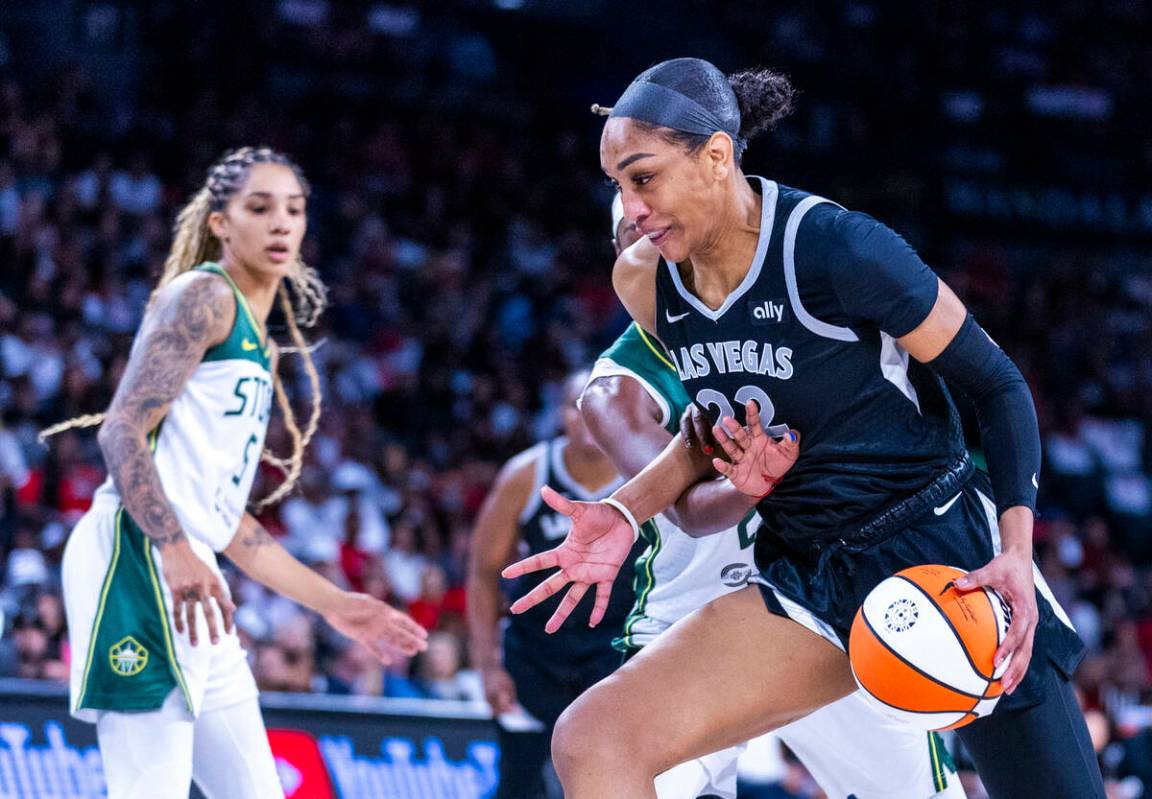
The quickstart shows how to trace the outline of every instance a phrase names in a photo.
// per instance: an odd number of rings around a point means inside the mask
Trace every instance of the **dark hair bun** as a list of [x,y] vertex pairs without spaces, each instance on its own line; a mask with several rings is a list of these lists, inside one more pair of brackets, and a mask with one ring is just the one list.
[[742,71],[728,76],[728,80],[736,96],[741,116],[740,136],[746,141],[775,127],[779,121],[794,111],[796,90],[784,74],[761,68]]

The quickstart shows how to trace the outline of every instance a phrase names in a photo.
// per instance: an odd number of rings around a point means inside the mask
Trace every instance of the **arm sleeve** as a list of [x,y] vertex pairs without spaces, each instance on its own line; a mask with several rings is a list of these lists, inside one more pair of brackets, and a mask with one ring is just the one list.
[[830,286],[839,309],[850,325],[869,323],[896,338],[912,331],[926,318],[936,302],[938,290],[938,278],[905,240],[891,229],[866,214],[817,205],[810,213],[812,226],[807,218],[800,230],[801,243],[796,252],[809,252],[816,257],[812,266],[821,278],[819,284]]
[[981,438],[999,514],[1014,506],[1025,506],[1035,511],[1041,457],[1041,447],[1037,417],[1032,397],[1026,382],[1016,366],[969,315],[952,341],[939,356],[927,364],[974,401],[980,424]]

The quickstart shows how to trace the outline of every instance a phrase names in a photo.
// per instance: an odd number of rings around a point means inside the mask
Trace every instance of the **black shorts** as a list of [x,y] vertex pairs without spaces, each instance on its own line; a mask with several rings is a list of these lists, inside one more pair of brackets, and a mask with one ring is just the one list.
[[605,637],[602,646],[590,651],[576,651],[562,646],[561,635],[555,636],[554,641],[542,642],[540,636],[524,635],[513,626],[505,631],[503,646],[504,666],[515,684],[519,702],[527,712],[551,729],[564,709],[586,690],[613,672],[621,663],[620,653],[611,648],[609,635]]
[[[781,545],[777,552],[764,547],[757,550],[759,574],[751,579],[759,586],[769,610],[799,623],[845,650],[855,614],[872,588],[896,572],[915,565],[942,564],[972,570],[985,566],[1000,550],[1000,534],[989,479],[984,472],[967,469],[959,477],[955,472],[920,493],[931,501],[910,504],[914,511],[899,519],[886,518],[886,533],[861,544],[852,539],[837,540],[804,553]],[[1067,681],[1085,654],[1084,646],[1038,569],[1034,566],[1039,614],[1031,663],[1022,685],[997,705],[997,711],[1030,707],[1043,700],[1046,671],[1054,666]]]

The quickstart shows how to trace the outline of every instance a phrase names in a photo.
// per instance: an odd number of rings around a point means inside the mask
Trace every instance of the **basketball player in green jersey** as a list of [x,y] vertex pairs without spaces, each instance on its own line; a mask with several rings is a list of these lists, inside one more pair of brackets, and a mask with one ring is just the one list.
[[[319,613],[335,629],[361,642],[386,663],[399,651],[409,655],[425,648],[426,633],[411,619],[370,596],[343,591],[291,557],[245,508],[258,464],[263,458],[280,467],[287,478],[262,504],[281,498],[299,475],[303,451],[318,422],[318,381],[297,323],[312,324],[324,306],[324,284],[299,258],[308,188],[299,170],[287,157],[267,149],[246,148],[230,153],[210,169],[205,185],[178,217],[174,243],[108,412],[64,422],[44,434],[103,422],[98,438],[110,475],[70,537],[63,561],[64,596],[72,642],[71,705],[74,715],[96,723],[110,799],[186,799],[192,779],[210,799],[266,799],[283,797],[258,705],[256,684],[232,625],[233,605],[215,559],[221,551],[255,580]],[[277,350],[266,331],[266,321],[277,297],[313,385],[313,414],[301,432],[276,374]],[[264,452],[264,439],[275,396],[294,444],[293,456],[283,460]]]

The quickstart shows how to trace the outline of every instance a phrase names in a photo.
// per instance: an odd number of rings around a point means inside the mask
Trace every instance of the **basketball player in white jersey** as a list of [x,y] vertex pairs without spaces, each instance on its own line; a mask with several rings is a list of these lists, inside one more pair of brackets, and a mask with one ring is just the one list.
[[[650,546],[636,563],[636,604],[616,645],[630,657],[652,642],[673,623],[721,595],[744,587],[755,570],[752,547],[762,521],[754,510],[754,502],[722,479],[697,487],[695,495],[644,525],[641,534]],[[864,799],[957,799],[966,796],[941,737],[907,727],[880,714],[857,692],[773,733],[795,752],[828,796]],[[679,419],[691,402],[661,344],[633,323],[597,360],[581,400],[582,414],[589,431],[625,477],[632,477],[662,451],[677,431]],[[737,760],[744,749],[743,744],[680,765],[656,777],[658,799],[736,798]],[[618,253],[638,238],[635,226],[626,222],[618,194],[613,206],[613,241]],[[692,537],[673,522],[672,517],[701,536]],[[718,529],[724,531],[713,535],[700,535]]]
[[[71,535],[63,560],[64,597],[72,639],[71,708],[76,717],[95,722],[110,799],[186,799],[192,779],[209,799],[281,799],[283,795],[258,706],[256,684],[231,622],[234,608],[215,558],[221,551],[251,577],[320,614],[332,627],[364,644],[385,663],[399,651],[410,655],[426,647],[424,631],[411,619],[370,596],[342,591],[289,555],[244,507],[261,457],[281,467],[286,481],[264,501],[280,499],[299,474],[304,448],[318,422],[317,380],[297,323],[311,325],[324,306],[324,284],[298,257],[305,228],[307,185],[295,164],[268,148],[232,151],[210,169],[205,185],[179,215],[173,247],[108,412],[62,423],[45,432],[103,423],[98,437],[110,476]],[[301,432],[276,375],[277,351],[265,324],[277,296],[296,347],[313,382],[313,415]],[[275,395],[294,443],[293,456],[283,460],[264,452],[264,439]]]

